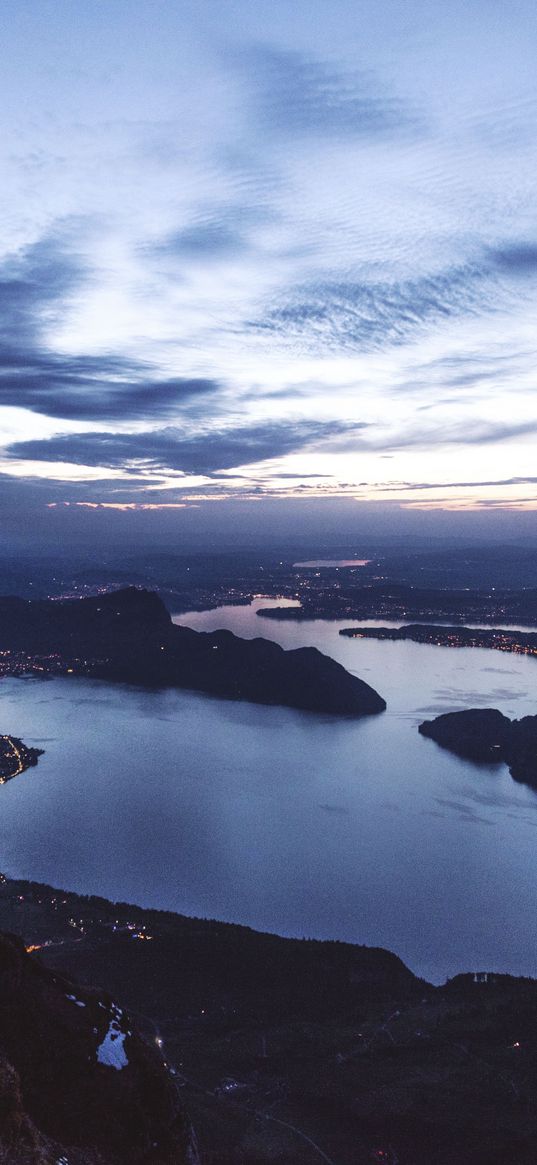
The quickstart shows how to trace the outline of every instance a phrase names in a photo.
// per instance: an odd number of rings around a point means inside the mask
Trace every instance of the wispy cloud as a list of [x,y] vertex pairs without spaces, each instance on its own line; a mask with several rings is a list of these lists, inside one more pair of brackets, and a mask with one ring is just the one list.
[[[504,479],[442,482],[440,489],[460,489],[514,486],[537,484],[537,477],[513,477]],[[377,488],[385,492],[408,492],[437,490],[439,486],[438,482],[401,482],[395,483],[378,484]]]
[[240,64],[253,84],[254,92],[253,109],[264,130],[286,137],[306,135],[349,138],[386,139],[393,135],[423,132],[425,118],[404,101],[387,92],[371,72],[347,71],[303,53],[264,45],[251,48],[240,56]]
[[371,352],[406,343],[426,327],[453,319],[477,316],[497,308],[498,292],[492,272],[483,266],[469,264],[462,267],[453,267],[440,274],[402,281],[365,280],[361,282],[329,282],[313,283],[289,291],[287,301],[279,306],[272,306],[262,318],[250,322],[248,326],[255,331],[272,334],[286,340],[304,342],[314,351],[330,350]]

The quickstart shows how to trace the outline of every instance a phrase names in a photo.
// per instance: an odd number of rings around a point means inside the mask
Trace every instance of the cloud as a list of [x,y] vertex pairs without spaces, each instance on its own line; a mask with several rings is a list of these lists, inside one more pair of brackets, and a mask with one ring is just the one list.
[[[493,444],[534,435],[537,431],[537,418],[527,419],[519,421],[493,421],[469,415],[465,418],[448,422],[444,420],[424,426],[412,423],[398,430],[377,432],[373,425],[361,440],[361,448],[376,452],[395,451],[409,449],[433,449],[446,446],[468,446]],[[338,444],[338,450],[345,450],[345,437],[343,434]],[[472,486],[474,482],[457,483]]]
[[2,356],[0,352],[0,404],[21,407],[58,419],[96,421],[129,421],[149,419],[158,416],[171,416],[185,411],[191,416],[207,410],[205,398],[218,394],[221,387],[217,381],[200,378],[175,378],[160,380],[141,376],[143,366],[108,357],[78,357],[42,356],[38,353],[25,359],[19,354],[14,354],[7,367],[2,365]]
[[[523,241],[491,248],[473,246],[473,257],[452,264],[437,272],[404,279],[371,278],[369,271],[366,278],[353,280],[319,279],[283,289],[280,303],[269,304],[263,316],[246,322],[245,327],[254,333],[273,335],[284,341],[304,343],[315,353],[325,350],[375,352],[413,340],[425,329],[442,325],[451,320],[478,318],[499,311],[515,314],[520,311],[520,291],[516,284],[520,277],[537,274],[537,244]],[[448,385],[456,389],[499,379],[502,366],[511,373],[527,361],[528,353],[516,351],[490,353],[484,350],[474,354],[452,354],[420,369],[427,376],[440,373]]]
[[498,293],[486,268],[475,263],[451,268],[439,274],[401,281],[319,282],[302,286],[289,293],[287,301],[270,309],[262,318],[250,322],[247,326],[255,332],[273,334],[284,339],[306,341],[314,350],[333,349],[340,351],[350,348],[366,351],[384,350],[386,346],[403,344],[427,324],[444,322],[451,318],[476,316],[496,305]]
[[[85,501],[76,501],[74,502],[63,502],[65,506],[74,506],[86,509],[99,510],[114,510],[119,512],[142,511],[171,511],[191,508],[191,503],[185,502],[145,502],[131,501],[125,502]],[[51,509],[57,507],[60,503],[53,502],[47,504],[47,508]]]
[[410,482],[392,483],[376,486],[384,492],[425,491],[436,489],[463,489],[528,485],[537,484],[537,477],[529,477],[514,477],[502,479],[477,481],[459,481],[435,483],[431,482]]
[[343,435],[360,436],[365,426],[360,422],[299,420],[294,422],[264,422],[232,429],[225,429],[189,435],[174,427],[150,432],[123,435],[98,432],[60,436],[47,440],[19,442],[10,447],[10,454],[18,458],[114,468],[127,466],[142,467],[157,471],[175,470],[190,474],[205,474],[273,459]]
[[420,446],[434,448],[435,446],[452,444],[466,446],[492,444],[532,435],[537,432],[537,418],[527,419],[519,421],[491,421],[477,417],[467,416],[466,418],[449,423],[446,422],[421,429],[417,427],[383,441],[382,448],[396,449]]
[[3,363],[11,354],[18,363],[25,352],[19,347],[24,339],[33,346],[37,340],[45,318],[49,318],[54,311],[58,310],[63,300],[80,285],[83,277],[80,261],[66,248],[66,240],[56,233],[28,246],[22,253],[5,257],[0,270],[0,347]]
[[148,249],[154,257],[178,258],[188,260],[211,261],[236,255],[248,250],[248,244],[242,232],[224,221],[215,219],[188,226],[171,234],[164,240]]
[[490,254],[491,259],[500,269],[513,276],[525,276],[537,274],[537,242],[515,241],[491,249]]
[[186,412],[191,416],[207,410],[207,398],[216,396],[222,387],[218,381],[201,377],[160,378],[150,364],[106,354],[102,356],[56,354],[47,346],[44,334],[51,321],[63,311],[70,299],[90,278],[67,239],[60,234],[54,234],[4,261],[0,269],[0,404],[25,408],[56,418],[72,420],[137,420]]
[[284,51],[268,46],[257,46],[241,56],[241,66],[247,70],[249,82],[254,84],[254,110],[264,130],[287,137],[307,134],[335,138],[385,138],[396,133],[423,130],[423,119],[405,103],[383,92],[371,74],[357,71],[349,73],[297,51]]

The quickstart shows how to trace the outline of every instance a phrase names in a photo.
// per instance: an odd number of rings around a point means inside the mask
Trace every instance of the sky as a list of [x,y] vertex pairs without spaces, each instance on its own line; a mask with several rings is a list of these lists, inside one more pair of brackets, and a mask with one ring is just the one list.
[[2,0],[1,29],[0,478],[0,545],[67,540],[222,538],[271,533],[480,529],[537,533],[537,437],[535,335],[537,296],[537,80],[537,8],[527,0],[230,0]]

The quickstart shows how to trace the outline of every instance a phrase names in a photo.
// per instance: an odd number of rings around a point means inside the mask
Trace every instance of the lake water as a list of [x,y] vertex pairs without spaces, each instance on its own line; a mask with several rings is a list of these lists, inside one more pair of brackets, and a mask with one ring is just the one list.
[[337,634],[342,624],[327,621],[279,622],[255,614],[270,601],[258,598],[253,605],[178,616],[175,620],[203,631],[225,626],[246,637],[262,634],[290,647],[313,643],[371,683],[389,701],[386,714],[354,721],[218,699],[180,691],[155,692],[85,680],[1,680],[1,729],[47,750],[36,767],[0,788],[0,868],[12,876],[29,877],[83,892],[243,923],[282,934],[337,938],[394,949],[413,970],[437,981],[462,969],[495,969],[537,976],[536,927],[537,794],[513,781],[505,767],[478,767],[453,757],[417,734],[420,719],[463,706],[493,706],[514,717],[535,711],[536,660],[479,649],[448,649],[411,643],[345,639]]
[[362,567],[370,564],[371,559],[339,559],[335,560],[319,559],[293,563],[293,568],[337,568]]

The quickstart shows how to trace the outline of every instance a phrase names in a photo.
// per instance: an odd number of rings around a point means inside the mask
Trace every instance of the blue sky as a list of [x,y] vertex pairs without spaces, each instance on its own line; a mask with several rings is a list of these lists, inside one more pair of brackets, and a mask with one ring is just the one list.
[[535,314],[537,301],[537,204],[534,191],[537,154],[537,11],[531,2],[393,0],[119,0],[78,4],[61,0],[5,0],[2,9],[2,224],[0,268],[0,508],[8,538],[16,521],[31,530],[69,508],[70,529],[83,528],[90,509],[93,532],[140,512],[155,530],[180,531],[221,513],[223,531],[232,529],[234,508],[257,524],[272,512],[347,523],[349,515],[407,520],[418,514],[494,513],[500,517],[537,509]]

